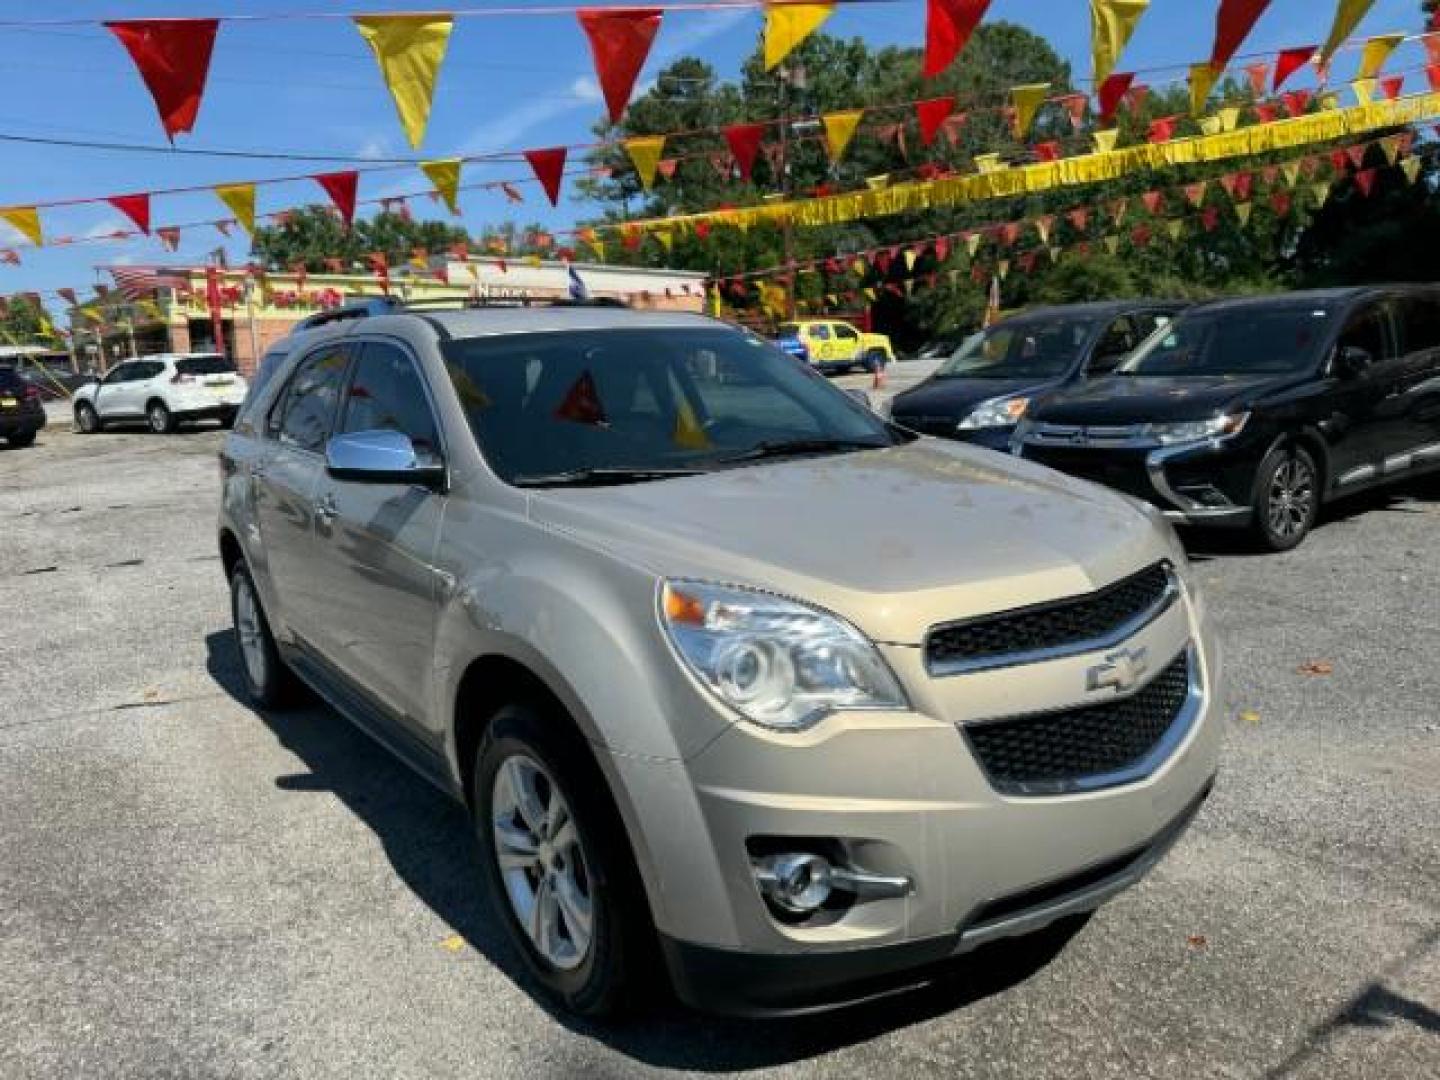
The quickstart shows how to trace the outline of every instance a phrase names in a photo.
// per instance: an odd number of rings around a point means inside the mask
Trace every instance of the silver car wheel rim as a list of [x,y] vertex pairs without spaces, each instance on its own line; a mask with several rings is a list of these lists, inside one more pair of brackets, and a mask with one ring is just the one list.
[[593,942],[594,914],[591,878],[570,807],[548,771],[531,756],[519,753],[507,757],[497,770],[492,784],[491,805],[495,855],[511,908],[530,941],[545,960],[558,970],[573,970],[585,962]]
[[1273,533],[1282,538],[1290,538],[1303,531],[1309,521],[1315,498],[1313,471],[1297,457],[1281,463],[1272,477],[1267,506],[1269,523]]
[[152,430],[158,433],[163,431],[165,426],[165,414],[161,407],[157,406],[150,409],[150,423]]
[[264,648],[262,624],[252,588],[247,580],[242,579],[237,587],[235,621],[237,635],[243,660],[252,683],[256,687],[264,687],[267,673],[267,660]]

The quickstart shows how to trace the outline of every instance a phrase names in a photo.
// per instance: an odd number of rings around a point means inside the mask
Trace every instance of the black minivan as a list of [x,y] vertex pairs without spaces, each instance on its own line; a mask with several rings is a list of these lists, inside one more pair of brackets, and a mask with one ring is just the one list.
[[1185,306],[1181,301],[1127,300],[1032,309],[1008,318],[966,339],[930,378],[892,400],[890,416],[896,423],[921,433],[967,441],[999,450],[1007,450],[1016,423],[1040,394],[1113,370],[1134,348]]
[[1440,467],[1440,288],[1427,286],[1347,288],[1218,301],[1190,308],[1121,364],[1113,375],[1060,392],[1039,403],[1016,429],[1013,449],[1024,457],[1148,500],[1179,523],[1248,527],[1263,547],[1280,552],[1298,545],[1313,525],[1322,501]]

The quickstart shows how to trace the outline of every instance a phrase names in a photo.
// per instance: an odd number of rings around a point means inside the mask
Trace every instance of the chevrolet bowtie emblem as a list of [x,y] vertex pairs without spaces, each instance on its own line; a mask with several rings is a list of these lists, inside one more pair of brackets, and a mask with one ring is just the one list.
[[1118,693],[1125,693],[1135,688],[1148,670],[1148,651],[1145,647],[1133,650],[1124,649],[1106,656],[1105,662],[1090,668],[1086,676],[1086,688],[1090,691],[1112,688]]

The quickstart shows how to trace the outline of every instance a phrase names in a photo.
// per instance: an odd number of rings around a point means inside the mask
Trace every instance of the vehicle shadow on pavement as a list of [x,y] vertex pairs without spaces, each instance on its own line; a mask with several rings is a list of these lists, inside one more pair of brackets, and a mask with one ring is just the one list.
[[472,828],[464,809],[427,783],[353,725],[321,703],[279,712],[256,710],[246,694],[239,655],[229,630],[207,635],[207,672],[226,693],[260,718],[285,748],[300,758],[308,772],[275,778],[282,790],[330,792],[374,832],[399,879],[448,926],[566,1028],[647,1065],[715,1072],[779,1065],[819,1055],[937,1017],[1013,987],[1051,962],[1079,929],[1079,923],[1056,927],[1056,932],[1030,939],[986,946],[938,974],[927,986],[838,1011],[773,1021],[716,1018],[692,1012],[660,993],[636,1017],[614,1024],[596,1024],[554,1010],[529,979],[483,897]]

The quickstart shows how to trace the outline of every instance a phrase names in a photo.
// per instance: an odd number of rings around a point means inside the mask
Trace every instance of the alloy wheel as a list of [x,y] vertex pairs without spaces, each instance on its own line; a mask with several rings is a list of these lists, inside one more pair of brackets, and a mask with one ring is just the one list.
[[1306,462],[1296,456],[1281,462],[1272,476],[1267,499],[1267,515],[1270,529],[1278,538],[1289,539],[1304,531],[1308,526],[1315,504],[1315,487],[1313,471]]
[[253,686],[264,687],[268,672],[263,635],[264,631],[252,584],[243,576],[236,586],[235,609],[235,628],[243,660],[249,677]]
[[594,936],[594,908],[591,877],[571,808],[548,770],[528,754],[516,753],[506,758],[495,772],[491,796],[491,813],[495,855],[512,911],[536,950],[554,968],[564,971],[580,968],[590,953]]

